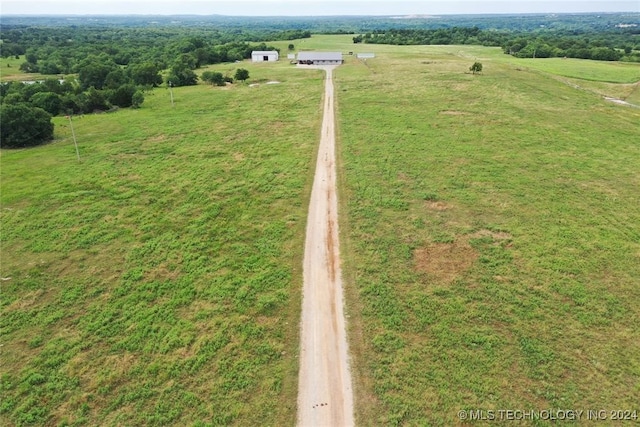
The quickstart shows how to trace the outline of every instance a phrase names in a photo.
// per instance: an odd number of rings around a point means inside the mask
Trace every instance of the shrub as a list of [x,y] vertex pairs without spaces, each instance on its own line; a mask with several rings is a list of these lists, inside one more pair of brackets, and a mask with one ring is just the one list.
[[53,131],[54,127],[51,121],[51,115],[41,108],[30,106],[26,104],[8,104],[0,106],[0,121],[2,125],[0,128],[0,146],[3,148],[19,148],[39,145],[53,139]]

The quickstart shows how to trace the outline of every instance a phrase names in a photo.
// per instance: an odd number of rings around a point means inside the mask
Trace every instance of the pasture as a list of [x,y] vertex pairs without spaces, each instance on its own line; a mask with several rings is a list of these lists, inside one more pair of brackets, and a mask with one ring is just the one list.
[[[453,425],[460,409],[636,409],[640,388],[640,178],[640,109],[614,105],[601,97],[632,93],[640,66],[565,60],[553,62],[524,61],[502,54],[499,49],[467,46],[407,46],[353,45],[350,36],[318,36],[311,39],[271,43],[285,48],[375,52],[378,57],[362,62],[349,55],[335,73],[342,262],[358,425]],[[292,425],[296,409],[302,252],[307,208],[321,121],[322,73],[293,69],[285,59],[276,64],[224,64],[209,69],[228,73],[239,65],[252,73],[248,83],[222,89],[206,85],[174,89],[174,108],[164,87],[147,94],[142,109],[73,118],[82,161],[77,162],[67,119],[56,117],[56,141],[34,149],[1,151],[2,293],[2,425]],[[483,74],[474,76],[467,70],[476,59],[484,64]]]
[[0,411],[1,425],[51,424],[60,425],[291,425],[295,419],[301,270],[304,229],[323,87],[322,73],[283,68],[275,70],[246,64],[255,82],[277,79],[281,84],[222,88],[203,85],[174,89],[175,106],[171,108],[169,92],[165,88],[148,93],[142,109],[73,118],[81,159],[78,163],[67,118],[55,117],[56,141],[31,150],[2,150],[2,273],[3,397]]
[[[347,305],[350,309],[358,417],[363,425],[450,425],[458,423],[458,410],[635,408],[640,390],[640,342],[637,326],[640,316],[640,210],[638,165],[640,161],[640,109],[618,106],[603,100],[600,94],[570,86],[545,62],[523,61],[500,54],[494,49],[445,46],[381,48],[376,59],[360,62],[352,59],[336,71],[341,165],[343,260],[347,274]],[[611,76],[619,76],[620,85],[638,79],[639,66],[560,60],[564,69],[592,67],[591,77],[598,75],[614,89]],[[485,65],[482,75],[472,75],[467,70],[476,58]]]

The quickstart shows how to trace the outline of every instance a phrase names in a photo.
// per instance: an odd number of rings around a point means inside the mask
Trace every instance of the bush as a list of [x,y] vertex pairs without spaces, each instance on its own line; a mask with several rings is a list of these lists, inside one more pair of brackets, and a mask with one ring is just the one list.
[[31,96],[30,100],[31,104],[35,107],[41,108],[46,111],[53,116],[56,116],[60,113],[62,105],[62,101],[61,97],[57,94],[52,92],[39,92]]
[[474,74],[482,72],[483,66],[481,63],[477,62],[476,62],[468,69]]
[[172,67],[169,75],[166,80],[167,84],[169,84],[175,87],[182,86],[196,85],[198,78],[194,71],[184,64],[178,63]]
[[245,69],[241,68],[240,68],[236,70],[235,76],[234,76],[236,80],[244,81],[248,79],[249,77],[249,71]]
[[0,146],[3,148],[20,148],[39,145],[53,139],[53,131],[54,127],[51,121],[51,115],[41,108],[30,106],[26,104],[14,104],[0,106],[0,121],[2,125],[0,128]]
[[111,95],[109,99],[110,103],[119,107],[125,108],[132,106],[133,102],[133,97],[137,90],[135,86],[131,84],[124,84],[116,89]]
[[144,95],[142,91],[140,90],[136,90],[132,97],[132,105],[131,103],[132,108],[140,108],[144,101]]
[[202,80],[207,82],[211,84],[214,84],[218,86],[224,86],[225,84],[225,80],[223,74],[219,72],[207,71],[205,71],[202,75]]

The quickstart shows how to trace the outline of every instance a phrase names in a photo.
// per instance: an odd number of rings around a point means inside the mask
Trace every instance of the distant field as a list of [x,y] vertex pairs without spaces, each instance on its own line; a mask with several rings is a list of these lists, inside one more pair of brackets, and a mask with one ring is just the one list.
[[17,81],[28,81],[43,80],[49,78],[62,78],[64,75],[58,75],[26,74],[20,71],[20,67],[26,60],[24,56],[20,56],[17,60],[15,57],[5,58],[0,58],[0,82]]
[[640,66],[636,63],[610,62],[574,59],[550,58],[544,59],[521,59],[517,60],[524,65],[532,68],[558,75],[592,81],[599,81],[613,83],[634,83],[640,81]]
[[[346,266],[357,388],[358,418],[363,425],[451,425],[459,422],[457,414],[460,409],[639,408],[637,398],[640,392],[640,306],[640,209],[638,167],[640,160],[640,110],[606,103],[599,95],[563,84],[551,73],[527,70],[517,59],[499,55],[492,49],[457,47],[390,47],[364,46],[379,53],[378,58],[363,63],[352,59],[337,71],[342,177],[343,254]],[[598,64],[593,69],[604,80],[618,73],[619,64]],[[472,76],[467,69],[477,57],[485,65],[483,75]],[[628,76],[638,75],[639,66],[624,68]]]
[[171,108],[168,90],[159,88],[147,95],[142,109],[73,118],[82,161],[78,164],[67,120],[56,117],[56,141],[31,150],[1,151],[2,221],[2,384],[0,425],[292,425],[296,415],[297,365],[302,252],[307,204],[318,129],[323,83],[321,72],[301,72],[283,64],[278,68],[242,64],[251,71],[250,83],[277,79],[281,84],[222,89],[204,85],[174,89],[175,107]]
[[[460,409],[640,409],[640,193],[640,110],[605,102],[601,95],[634,97],[632,82],[640,67],[605,63],[586,64],[578,60],[525,61],[502,54],[501,49],[464,46],[407,46],[353,45],[350,36],[324,36],[272,44],[283,48],[279,64],[224,64],[210,68],[231,74],[238,65],[251,71],[249,84],[220,89],[205,85],[174,89],[175,108],[165,88],[148,93],[142,109],[73,118],[82,160],[78,164],[67,119],[56,117],[56,142],[35,149],[0,152],[2,247],[2,392],[0,420],[1,425],[291,425],[295,423],[302,249],[315,150],[320,128],[322,73],[293,69],[286,59],[286,48],[376,52],[377,57],[363,62],[349,56],[335,77],[339,152],[341,244],[358,425],[453,425]],[[467,72],[476,59],[484,64],[482,76]]]

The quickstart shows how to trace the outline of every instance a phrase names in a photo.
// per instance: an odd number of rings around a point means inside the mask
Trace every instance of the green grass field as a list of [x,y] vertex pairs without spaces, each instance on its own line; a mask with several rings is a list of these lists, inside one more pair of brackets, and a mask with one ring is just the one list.
[[[639,410],[640,380],[640,307],[640,210],[637,167],[640,162],[640,109],[611,105],[595,94],[571,87],[547,71],[522,67],[517,59],[498,55],[492,49],[444,47],[399,48],[397,53],[384,46],[376,59],[360,62],[352,59],[336,72],[341,146],[344,253],[350,311],[357,386],[358,418],[362,425],[456,425],[458,410],[627,408]],[[615,74],[619,64],[595,63],[593,69],[605,77]],[[476,57],[484,63],[484,74],[473,76],[467,70]],[[565,65],[586,66],[582,61],[567,61]]]
[[[307,49],[376,52],[377,58],[362,62],[351,57],[335,72],[340,173],[342,253],[358,425],[454,425],[459,409],[577,409],[640,410],[640,196],[640,109],[607,103],[602,97],[629,93],[640,66],[568,60],[529,62],[503,55],[499,49],[464,46],[410,46],[352,45],[350,36],[323,36],[277,44]],[[296,70],[284,58],[277,64],[225,64],[210,68],[229,73],[238,65],[251,71],[250,84],[221,89],[205,85],[174,89],[175,107],[171,107],[167,88],[148,93],[142,109],[73,118],[82,161],[77,161],[68,121],[56,117],[56,141],[40,148],[1,151],[2,394],[0,416],[1,425],[291,425],[295,423],[302,253],[306,213],[321,119],[322,73]],[[474,59],[484,63],[482,76],[467,72]]]
[[171,108],[168,90],[158,89],[148,95],[142,109],[73,118],[82,162],[77,161],[68,121],[56,117],[56,141],[31,150],[2,151],[2,308],[3,364],[1,425],[291,425],[295,418],[301,267],[305,220],[323,87],[321,72],[304,72],[286,67],[272,69],[245,64],[255,81],[279,80],[280,84],[255,87],[240,84],[228,89],[201,86],[174,89],[175,107]]

